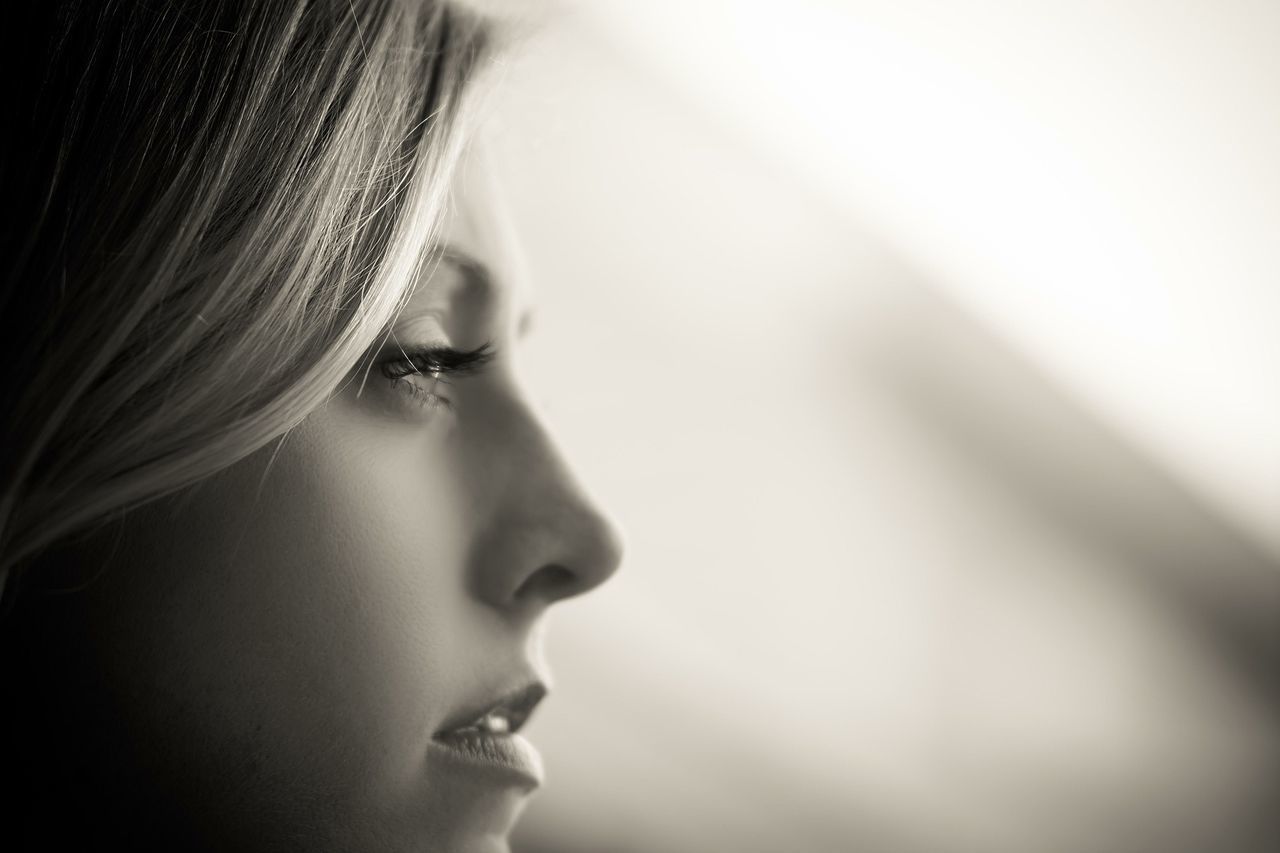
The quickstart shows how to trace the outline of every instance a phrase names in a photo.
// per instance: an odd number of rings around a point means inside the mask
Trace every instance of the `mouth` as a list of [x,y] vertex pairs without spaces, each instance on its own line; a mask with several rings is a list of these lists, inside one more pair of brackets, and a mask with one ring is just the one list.
[[543,777],[541,758],[536,749],[523,737],[518,734],[548,691],[541,681],[533,681],[507,693],[466,708],[451,716],[433,736],[433,742],[442,754],[459,766],[531,789],[541,785]]
[[534,681],[479,705],[466,708],[450,717],[433,736],[436,740],[465,733],[475,733],[491,735],[516,734],[528,721],[537,705],[546,697],[548,690],[542,682]]

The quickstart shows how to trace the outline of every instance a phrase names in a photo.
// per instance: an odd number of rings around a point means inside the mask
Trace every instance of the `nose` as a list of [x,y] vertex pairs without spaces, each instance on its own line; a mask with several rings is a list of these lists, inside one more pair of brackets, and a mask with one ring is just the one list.
[[507,427],[488,454],[487,467],[491,511],[472,552],[474,594],[497,609],[537,613],[556,601],[583,594],[603,583],[618,570],[624,551],[619,527],[591,498],[571,468],[545,424],[521,401],[505,420]]

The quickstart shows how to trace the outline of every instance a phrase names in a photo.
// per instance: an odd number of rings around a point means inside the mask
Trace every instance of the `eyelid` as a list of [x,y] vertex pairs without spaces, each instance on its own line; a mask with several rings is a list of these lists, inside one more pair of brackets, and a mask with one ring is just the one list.
[[432,345],[405,348],[399,346],[379,362],[384,375],[400,377],[412,375],[429,375],[435,378],[470,375],[479,371],[492,361],[496,354],[491,342],[486,342],[473,350],[459,350],[449,346]]
[[479,372],[497,355],[490,341],[472,350],[462,350],[437,344],[414,347],[402,347],[397,344],[378,359],[378,369],[397,393],[405,395],[423,409],[452,408],[453,401],[438,392],[440,386],[448,383],[450,377],[468,376]]

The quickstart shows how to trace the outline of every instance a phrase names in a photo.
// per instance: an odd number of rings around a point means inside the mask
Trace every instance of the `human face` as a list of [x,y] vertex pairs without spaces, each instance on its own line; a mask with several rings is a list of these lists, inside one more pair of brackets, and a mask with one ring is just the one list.
[[[536,763],[520,772],[465,757],[433,735],[518,689],[547,679],[540,651],[540,625],[550,603],[585,592],[608,578],[620,561],[619,535],[580,486],[522,391],[512,365],[529,301],[517,285],[474,178],[460,182],[442,237],[450,250],[425,273],[387,339],[376,344],[372,368],[355,371],[332,398],[285,438],[178,496],[155,502],[130,516],[90,550],[109,549],[109,568],[77,599],[84,640],[79,644],[110,711],[107,738],[128,744],[129,779],[175,821],[231,850],[505,851],[507,834],[540,778]],[[389,378],[402,354],[427,345],[471,351],[489,341],[495,356],[480,371],[439,383],[424,375]]]

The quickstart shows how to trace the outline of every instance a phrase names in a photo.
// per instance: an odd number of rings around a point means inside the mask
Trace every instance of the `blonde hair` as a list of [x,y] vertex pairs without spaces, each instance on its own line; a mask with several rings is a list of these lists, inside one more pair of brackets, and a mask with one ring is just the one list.
[[195,483],[282,436],[329,396],[398,310],[426,252],[459,148],[463,93],[490,41],[486,26],[464,11],[427,0],[271,0],[267,2],[80,3],[32,2],[34,20],[8,29],[38,47],[20,88],[15,150],[2,166],[5,195],[4,290],[0,294],[0,398],[7,416],[0,434],[0,581],[11,596],[15,578],[43,548],[114,514]]

